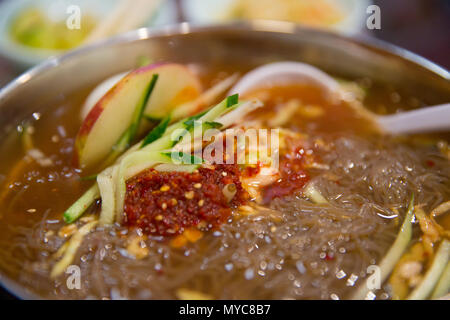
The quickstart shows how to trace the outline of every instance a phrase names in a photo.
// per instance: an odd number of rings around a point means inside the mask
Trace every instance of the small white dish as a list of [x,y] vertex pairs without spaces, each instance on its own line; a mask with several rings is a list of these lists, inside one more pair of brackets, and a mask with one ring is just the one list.
[[[197,24],[212,24],[228,22],[230,20],[229,13],[233,6],[238,0],[184,0],[183,5],[188,21]],[[340,22],[330,26],[330,29],[342,32],[348,34],[355,34],[365,32],[367,15],[366,11],[371,2],[370,0],[333,0],[346,14],[345,18]],[[302,22],[296,22],[300,24]]]
[[[69,50],[56,50],[35,48],[24,45],[16,41],[11,37],[10,28],[13,21],[22,10],[30,7],[34,7],[41,10],[47,14],[64,19],[70,15],[67,11],[67,8],[72,5],[79,6],[81,10],[81,16],[85,12],[97,19],[101,19],[106,16],[119,0],[98,0],[94,1],[90,0],[5,0],[0,3],[0,54],[6,58],[16,66],[23,69],[28,68],[50,57],[59,55]],[[175,19],[171,13],[170,3],[166,1],[157,12],[154,17],[149,18],[148,23],[143,26],[163,25],[171,22]]]

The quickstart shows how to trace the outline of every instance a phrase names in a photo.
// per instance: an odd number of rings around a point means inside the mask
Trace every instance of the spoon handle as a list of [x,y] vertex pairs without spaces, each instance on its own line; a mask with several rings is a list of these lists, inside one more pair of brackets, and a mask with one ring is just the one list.
[[442,104],[444,105],[433,106],[387,116],[378,116],[378,122],[382,128],[391,133],[396,134],[421,133],[440,131],[450,131],[450,104]]

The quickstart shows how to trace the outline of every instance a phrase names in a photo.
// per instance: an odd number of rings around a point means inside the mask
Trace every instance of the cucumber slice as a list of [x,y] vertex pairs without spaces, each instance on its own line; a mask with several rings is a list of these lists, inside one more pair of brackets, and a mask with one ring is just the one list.
[[157,82],[159,76],[158,74],[154,74],[151,79],[143,95],[137,105],[134,112],[131,124],[128,130],[129,131],[128,138],[128,143],[129,145],[133,142],[136,137],[139,128],[141,124],[145,108],[154,89]]
[[163,136],[166,131],[171,119],[170,116],[168,116],[160,122],[144,139],[141,145],[141,148],[157,140]]

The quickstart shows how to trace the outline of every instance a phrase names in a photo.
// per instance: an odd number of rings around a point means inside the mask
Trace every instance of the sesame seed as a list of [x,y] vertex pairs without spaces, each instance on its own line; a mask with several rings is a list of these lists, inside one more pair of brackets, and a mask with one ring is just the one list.
[[27,210],[28,213],[32,213],[36,212],[36,209],[32,208]]
[[200,207],[203,206],[204,202],[204,200],[202,199],[198,201],[198,204]]
[[230,192],[235,192],[236,190],[236,185],[233,183],[231,183],[225,186],[228,190]]
[[194,188],[199,189],[203,186],[202,185],[201,183],[196,183],[195,185],[194,183]]
[[227,172],[222,172],[222,174],[223,176],[227,176]]
[[169,201],[171,201],[171,205],[173,206],[177,205],[177,200],[174,198],[173,198]]
[[170,190],[170,186],[166,185],[163,185],[160,189],[160,191],[165,192],[169,190]]
[[194,197],[194,191],[188,191],[190,192],[186,192],[185,195],[186,199],[193,199]]
[[167,209],[167,203],[163,203],[161,206],[161,207],[163,210]]
[[159,221],[163,220],[163,216],[161,215],[157,215],[155,218],[155,220]]

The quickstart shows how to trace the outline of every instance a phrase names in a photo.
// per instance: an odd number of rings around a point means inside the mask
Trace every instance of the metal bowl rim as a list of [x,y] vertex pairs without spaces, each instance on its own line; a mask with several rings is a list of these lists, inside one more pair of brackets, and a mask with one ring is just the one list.
[[262,20],[253,20],[255,21],[237,22],[227,24],[215,25],[195,25],[185,22],[178,24],[154,28],[142,28],[108,38],[86,46],[70,51],[64,55],[51,57],[20,75],[0,90],[0,102],[12,91],[17,87],[43,72],[56,67],[65,61],[101,47],[147,39],[160,36],[172,36],[181,34],[200,33],[205,33],[213,31],[248,31],[297,34],[306,31],[312,35],[317,34],[324,36],[339,38],[345,40],[374,49],[381,50],[404,59],[420,66],[447,80],[450,80],[450,72],[443,67],[423,57],[408,50],[381,40],[375,38],[362,35],[345,35],[334,32],[310,28],[302,26],[289,22]]

